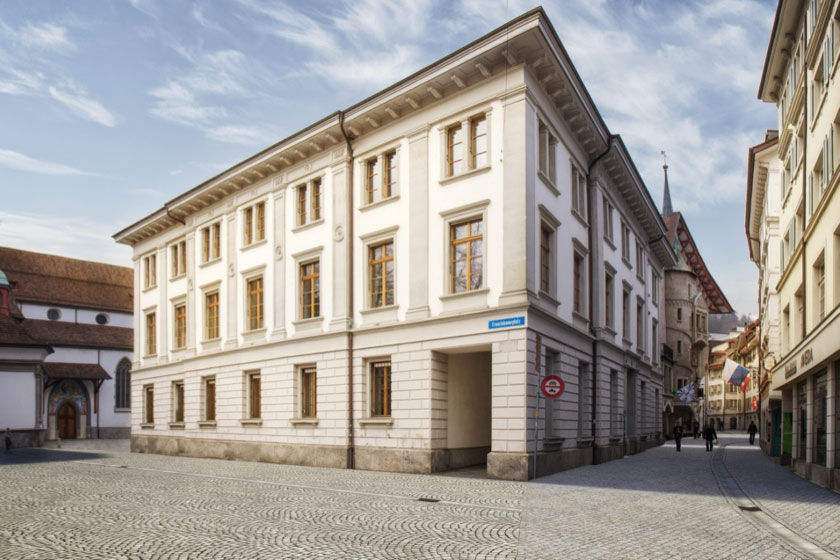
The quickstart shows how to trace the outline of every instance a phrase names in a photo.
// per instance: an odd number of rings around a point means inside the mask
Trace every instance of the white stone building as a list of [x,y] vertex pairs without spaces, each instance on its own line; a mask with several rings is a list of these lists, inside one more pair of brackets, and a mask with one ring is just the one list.
[[45,440],[128,437],[130,428],[130,373],[132,353],[132,271],[128,268],[0,247],[0,430],[11,429],[15,446],[37,446]]
[[[620,457],[661,442],[662,270],[675,262],[662,221],[620,138],[609,132],[543,11],[537,8],[352,107],[329,116],[196,187],[114,236],[134,248],[136,301],[132,444],[135,451],[249,459],[311,465],[417,472],[430,472],[486,463],[490,476],[523,480],[538,474]],[[547,373],[561,376],[566,392],[553,402],[539,396],[539,382]]]
[[840,21],[837,17],[840,4],[837,0],[782,1],[778,5],[759,87],[759,99],[777,105],[779,137],[775,155],[781,164],[781,201],[779,209],[780,254],[779,280],[776,287],[779,301],[780,357],[773,367],[772,389],[781,391],[782,461],[791,463],[799,474],[823,486],[840,489],[840,344],[840,216],[839,173],[840,151],[840,88],[837,84],[837,70],[840,63]]

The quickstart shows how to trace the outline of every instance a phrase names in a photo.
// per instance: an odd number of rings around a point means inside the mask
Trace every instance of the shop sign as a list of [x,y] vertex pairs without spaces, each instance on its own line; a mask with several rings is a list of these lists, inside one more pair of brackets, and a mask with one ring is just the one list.
[[800,359],[800,363],[803,368],[813,361],[813,351],[811,348],[807,348],[802,354]]
[[786,365],[784,370],[786,379],[796,374],[797,370],[797,365],[795,360],[793,360]]

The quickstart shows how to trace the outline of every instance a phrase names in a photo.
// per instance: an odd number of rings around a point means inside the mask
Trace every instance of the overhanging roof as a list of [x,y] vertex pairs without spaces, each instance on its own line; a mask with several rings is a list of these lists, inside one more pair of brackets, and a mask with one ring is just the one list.
[[748,154],[747,185],[745,207],[745,231],[751,260],[757,262],[759,253],[758,249],[760,241],[758,237],[762,219],[764,202],[766,194],[766,184],[768,173],[768,167],[760,165],[757,170],[755,164],[756,156],[778,144],[778,135],[750,148]]
[[41,365],[47,377],[54,379],[102,380],[111,379],[111,376],[98,364],[61,363],[59,362],[46,362]]
[[797,29],[804,11],[805,0],[779,0],[776,11],[772,30],[766,54],[758,92],[758,99],[768,102],[777,102],[779,95],[779,91],[784,81],[783,73],[791,54],[791,44],[797,33]]

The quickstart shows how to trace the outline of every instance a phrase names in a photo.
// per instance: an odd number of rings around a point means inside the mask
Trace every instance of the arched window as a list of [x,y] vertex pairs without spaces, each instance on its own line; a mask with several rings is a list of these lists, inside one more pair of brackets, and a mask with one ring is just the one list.
[[119,363],[116,370],[115,393],[115,409],[131,409],[131,385],[130,381],[131,375],[131,363],[127,358],[123,358]]

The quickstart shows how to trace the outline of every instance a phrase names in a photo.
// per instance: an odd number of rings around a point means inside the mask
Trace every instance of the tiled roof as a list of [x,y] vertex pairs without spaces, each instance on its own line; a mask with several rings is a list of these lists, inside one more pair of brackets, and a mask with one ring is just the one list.
[[69,346],[96,347],[129,350],[133,350],[133,329],[127,328],[89,324],[83,324],[59,321],[39,320],[27,319],[23,324],[28,335],[40,343],[58,346]]
[[133,272],[130,268],[26,251],[0,247],[0,267],[13,285],[13,294],[18,301],[74,306],[106,310],[132,312]]
[[12,345],[29,346],[46,345],[33,338],[27,331],[23,322],[13,317],[2,314],[0,314],[0,345]]
[[112,378],[100,365],[96,364],[62,363],[56,362],[46,362],[41,365],[48,378],[57,379],[106,380]]

